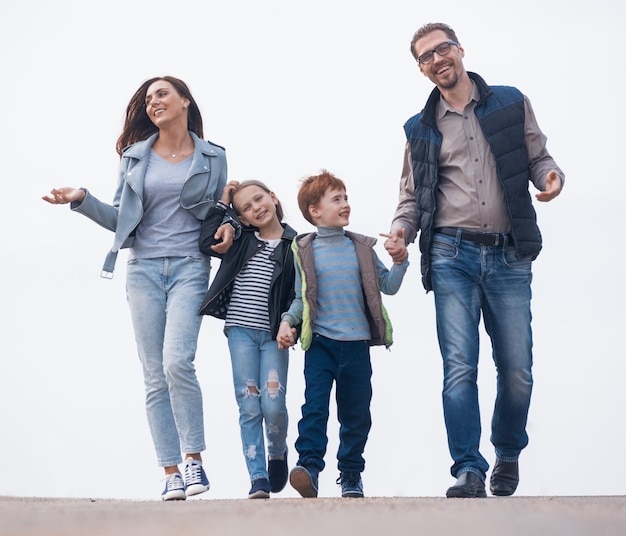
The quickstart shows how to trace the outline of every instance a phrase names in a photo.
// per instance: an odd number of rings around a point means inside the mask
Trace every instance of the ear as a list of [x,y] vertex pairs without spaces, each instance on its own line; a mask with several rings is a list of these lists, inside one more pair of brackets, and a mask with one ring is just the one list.
[[187,110],[190,104],[190,100],[186,98],[184,98],[183,101],[183,108]]
[[457,45],[461,58],[463,58],[465,57],[465,53],[464,49],[460,43],[457,44]]
[[312,218],[318,218],[320,214],[319,210],[318,209],[315,205],[309,205],[308,210],[309,214],[311,217]]
[[241,223],[246,226],[249,226],[249,224],[247,220],[243,216],[239,215],[238,214],[238,218]]
[[279,202],[279,201],[274,192],[269,192],[269,194],[272,199],[274,205],[277,206]]

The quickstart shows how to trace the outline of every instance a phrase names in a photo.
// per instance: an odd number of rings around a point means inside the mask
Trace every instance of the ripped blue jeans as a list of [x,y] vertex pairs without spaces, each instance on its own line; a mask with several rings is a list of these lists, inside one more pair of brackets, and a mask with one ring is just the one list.
[[288,424],[288,417],[286,405],[286,386],[288,370],[288,350],[279,350],[277,342],[271,336],[270,332],[231,325],[228,329],[228,342],[231,358],[234,388],[240,416],[239,420],[243,451],[251,481],[261,478],[268,478],[264,434],[267,439],[267,455],[273,457],[285,454],[287,447],[286,440]]

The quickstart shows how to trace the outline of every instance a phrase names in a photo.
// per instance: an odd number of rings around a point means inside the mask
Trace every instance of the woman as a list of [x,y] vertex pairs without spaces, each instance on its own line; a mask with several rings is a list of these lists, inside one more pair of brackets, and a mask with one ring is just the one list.
[[[208,211],[221,197],[226,182],[227,168],[224,148],[204,141],[201,113],[186,84],[170,75],[150,79],[142,84],[128,104],[124,128],[117,142],[117,151],[121,158],[119,183],[112,205],[99,201],[88,190],[69,187],[55,188],[44,200],[53,204],[66,204],[115,233],[114,243],[103,268],[103,277],[112,277],[117,251],[122,248],[130,248],[127,269],[127,296],[145,382],[147,415],[159,466],[164,467],[166,477],[162,500],[181,500],[209,489],[209,482],[202,466],[201,452],[205,449],[202,397],[194,366],[194,361],[201,318],[197,313],[208,287],[210,260],[200,253],[198,245],[201,223]],[[223,241],[216,248],[226,248],[232,243],[233,229],[240,229],[237,222],[226,219],[215,235]],[[183,475],[177,466],[184,461]]]

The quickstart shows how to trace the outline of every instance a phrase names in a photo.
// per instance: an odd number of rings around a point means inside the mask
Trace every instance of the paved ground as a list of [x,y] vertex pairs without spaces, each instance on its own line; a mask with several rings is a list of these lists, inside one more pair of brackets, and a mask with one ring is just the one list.
[[147,536],[246,535],[349,536],[444,535],[467,536],[480,535],[621,536],[626,534],[626,496],[613,497],[522,497],[474,499],[416,498],[316,499],[226,500],[192,500],[177,502],[96,500],[84,499],[45,499],[0,497],[0,536],[7,536]]

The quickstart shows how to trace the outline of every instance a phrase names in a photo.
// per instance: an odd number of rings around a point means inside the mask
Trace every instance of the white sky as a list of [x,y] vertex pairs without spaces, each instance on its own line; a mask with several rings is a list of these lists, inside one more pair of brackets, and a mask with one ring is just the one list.
[[[111,0],[107,2],[21,0],[0,6],[0,102],[4,106],[0,141],[3,199],[0,265],[4,283],[0,345],[0,425],[2,429],[0,495],[156,499],[161,491],[161,469],[157,467],[144,412],[143,383],[124,293],[124,253],[113,281],[100,280],[99,272],[113,235],[65,207],[52,207],[39,199],[54,186],[85,186],[104,201],[113,198],[118,160],[114,148],[128,100],[144,79],[168,73],[187,81],[204,114],[205,137],[227,147],[230,179],[261,179],[276,191],[286,210],[288,220],[300,233],[312,229],[299,215],[295,198],[299,179],[326,167],[346,181],[353,211],[350,229],[372,235],[387,231],[395,207],[404,143],[402,124],[422,107],[433,85],[419,73],[408,49],[413,32],[424,22],[443,21],[454,27],[466,52],[465,65],[493,84],[517,85],[531,100],[553,155],[568,177],[564,193],[553,202],[536,206],[545,246],[534,267],[535,387],[528,426],[531,442],[522,455],[519,495],[604,495],[625,493],[625,377],[623,247],[619,238],[626,195],[623,161],[624,10],[613,0],[555,2],[551,0],[506,3],[495,0],[420,2],[249,0],[189,2]],[[418,248],[410,247],[412,264],[399,295],[384,299],[396,329],[392,351],[373,350],[373,425],[366,451],[365,491],[368,496],[442,496],[452,480],[441,406],[441,361],[435,335],[433,297],[420,286]],[[249,483],[241,448],[228,352],[221,321],[205,318],[196,363],[204,395],[207,448],[203,458],[213,488],[202,499],[246,497]],[[288,386],[290,466],[297,460],[294,445],[303,397],[302,350],[292,351]],[[483,338],[480,374],[484,454],[493,463],[489,431],[495,376],[488,339]],[[336,496],[337,420],[331,415],[326,469],[320,480],[320,496]],[[289,486],[279,497],[298,496]],[[379,257],[390,263],[379,242]]]

